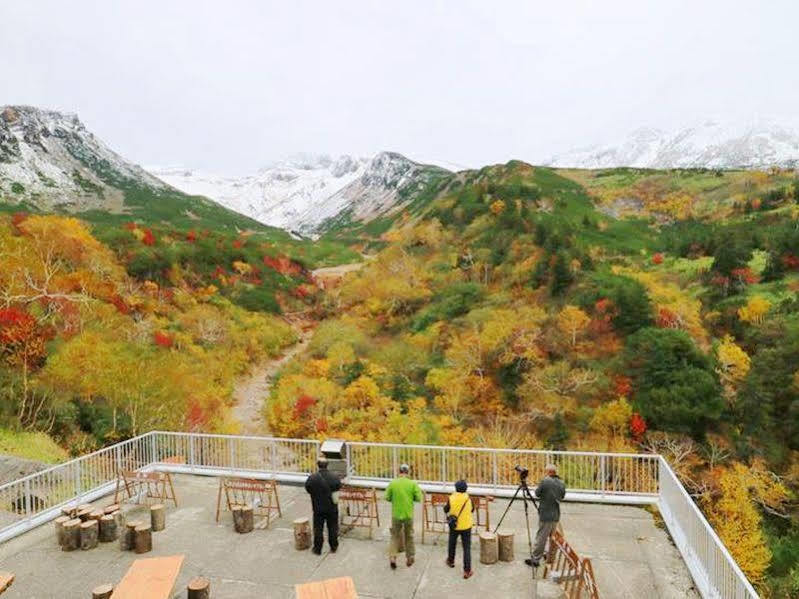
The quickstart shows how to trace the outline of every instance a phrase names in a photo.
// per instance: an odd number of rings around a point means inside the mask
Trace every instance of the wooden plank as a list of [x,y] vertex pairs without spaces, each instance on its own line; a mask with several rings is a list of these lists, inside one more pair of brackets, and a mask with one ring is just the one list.
[[0,594],[6,591],[10,585],[14,582],[15,576],[12,572],[0,572]]
[[166,557],[139,559],[135,560],[113,592],[110,599],[170,599],[185,555],[175,555]]
[[340,577],[326,580],[295,585],[296,599],[359,599],[355,588],[354,583],[351,577]]

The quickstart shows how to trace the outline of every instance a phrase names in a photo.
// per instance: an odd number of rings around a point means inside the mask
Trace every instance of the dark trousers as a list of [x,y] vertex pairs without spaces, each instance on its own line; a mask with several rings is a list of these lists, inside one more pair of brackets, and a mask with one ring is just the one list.
[[461,537],[463,548],[463,557],[464,571],[471,571],[471,529],[455,531],[450,530],[448,542],[448,560],[452,563],[454,562],[457,542],[458,538]]
[[331,550],[336,550],[338,546],[338,508],[328,512],[313,512],[313,531],[314,535],[313,550],[320,553],[323,543],[323,528],[326,523],[328,534],[328,540]]

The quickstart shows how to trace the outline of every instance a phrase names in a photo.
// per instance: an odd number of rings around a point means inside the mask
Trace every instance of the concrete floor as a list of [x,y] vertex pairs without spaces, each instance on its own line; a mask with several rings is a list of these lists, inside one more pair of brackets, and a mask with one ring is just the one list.
[[[174,477],[180,508],[168,508],[167,530],[153,534],[153,551],[145,556],[120,551],[117,543],[102,544],[94,550],[63,553],[56,544],[52,524],[44,525],[0,546],[0,569],[16,573],[16,581],[2,599],[90,598],[92,587],[106,582],[117,583],[136,558],[186,554],[174,597],[184,597],[188,579],[200,575],[210,578],[213,599],[293,599],[295,583],[351,575],[361,598],[430,599],[443,597],[528,598],[532,596],[531,572],[521,561],[528,551],[522,505],[514,506],[502,527],[515,531],[516,562],[486,566],[479,563],[479,542],[473,542],[474,578],[462,580],[460,562],[454,570],[444,565],[446,539],[427,537],[425,545],[420,545],[421,510],[417,507],[417,561],[408,569],[401,554],[397,571],[388,569],[387,544],[390,506],[380,498],[381,527],[369,538],[364,529],[355,529],[342,538],[337,554],[330,554],[326,546],[321,557],[293,548],[292,519],[310,515],[309,501],[303,489],[286,486],[278,488],[284,515],[267,529],[240,536],[233,531],[230,514],[226,513],[218,525],[214,522],[217,482],[214,478],[182,475]],[[564,504],[562,521],[567,538],[581,557],[591,557],[602,599],[675,598],[698,597],[686,567],[665,532],[654,525],[653,516],[641,508],[587,504]],[[562,597],[561,588],[550,580],[538,583],[538,598]],[[492,522],[496,522],[507,504],[497,500],[491,507]],[[127,506],[130,519],[142,508]],[[99,505],[112,503],[109,497]]]

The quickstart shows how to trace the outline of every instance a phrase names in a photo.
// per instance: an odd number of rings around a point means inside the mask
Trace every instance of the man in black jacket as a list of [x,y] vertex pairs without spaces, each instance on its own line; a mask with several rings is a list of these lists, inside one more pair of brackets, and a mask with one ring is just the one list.
[[341,484],[339,478],[327,469],[328,464],[326,458],[322,457],[317,462],[318,472],[310,475],[306,481],[305,486],[306,491],[311,495],[313,514],[313,531],[314,535],[313,554],[320,555],[323,543],[323,527],[326,522],[328,533],[328,541],[332,552],[336,552],[338,545],[338,508],[332,494],[339,491]]
[[525,560],[528,565],[538,566],[544,553],[547,540],[555,529],[560,518],[560,501],[564,500],[566,488],[562,480],[558,477],[556,465],[550,464],[546,466],[546,475],[539,483],[535,490],[535,494],[539,501],[539,525],[536,536],[532,557]]

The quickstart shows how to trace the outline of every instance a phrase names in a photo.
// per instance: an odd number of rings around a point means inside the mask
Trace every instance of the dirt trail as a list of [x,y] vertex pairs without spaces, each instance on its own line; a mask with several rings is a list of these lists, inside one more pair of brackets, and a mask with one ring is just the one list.
[[313,334],[313,329],[304,330],[297,326],[299,341],[288,349],[285,354],[276,359],[270,358],[253,367],[249,374],[237,381],[233,395],[235,403],[231,411],[232,418],[241,424],[241,434],[264,435],[269,434],[268,425],[263,416],[263,406],[270,392],[274,377],[285,364],[305,349]]

